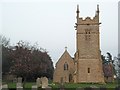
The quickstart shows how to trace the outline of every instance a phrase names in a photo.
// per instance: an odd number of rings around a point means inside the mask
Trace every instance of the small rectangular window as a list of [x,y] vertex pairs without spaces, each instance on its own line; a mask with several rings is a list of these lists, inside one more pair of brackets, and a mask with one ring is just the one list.
[[88,73],[90,73],[90,68],[88,68]]

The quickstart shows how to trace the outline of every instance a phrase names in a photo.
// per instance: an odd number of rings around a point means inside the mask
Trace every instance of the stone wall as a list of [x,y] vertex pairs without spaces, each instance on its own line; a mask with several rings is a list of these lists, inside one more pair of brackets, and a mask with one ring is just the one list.
[[104,83],[104,77],[100,63],[100,60],[96,59],[79,59],[78,64],[78,68],[77,73],[78,71],[77,76],[77,82],[80,83],[87,83],[85,82],[90,83]]
[[[71,74],[73,75],[73,72],[74,72],[74,62],[73,60],[67,51],[67,50],[63,54],[58,61],[56,65],[56,68],[55,68],[54,75],[53,75],[53,80],[54,82],[59,82],[59,83],[61,82],[61,79],[63,82],[69,82],[70,80],[69,80],[69,76]],[[64,65],[66,63],[68,64],[68,70],[64,70]],[[63,79],[63,80],[62,79]]]

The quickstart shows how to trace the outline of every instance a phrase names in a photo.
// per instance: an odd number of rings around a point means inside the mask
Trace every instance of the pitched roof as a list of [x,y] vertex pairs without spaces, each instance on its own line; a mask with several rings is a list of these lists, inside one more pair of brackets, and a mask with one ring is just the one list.
[[[57,66],[57,63],[61,61],[62,60],[64,60],[61,58],[67,57],[65,58],[71,58],[73,61],[73,59],[70,55],[66,49],[59,59],[56,64]],[[69,60],[70,59],[68,59],[68,60]]]

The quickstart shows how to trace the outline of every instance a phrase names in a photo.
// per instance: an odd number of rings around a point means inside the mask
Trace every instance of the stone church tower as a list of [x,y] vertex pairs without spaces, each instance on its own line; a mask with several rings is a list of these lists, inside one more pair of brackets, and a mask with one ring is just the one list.
[[76,10],[77,16],[77,22],[75,28],[76,26],[76,36],[77,50],[75,54],[75,71],[74,82],[79,82],[80,84],[80,82],[84,83],[88,82],[87,83],[91,82],[96,83],[100,82],[102,83],[104,82],[104,78],[102,66],[102,62],[100,50],[99,31],[99,24],[100,26],[99,19],[99,7],[97,4],[97,9],[95,17],[94,16],[92,20],[90,17],[86,17],[83,21],[83,18],[79,18],[79,6],[77,6],[77,12]]
[[85,19],[79,17],[79,6],[77,6],[77,12],[76,10],[77,16],[77,22],[75,27],[76,29],[76,52],[74,56],[74,58],[73,59],[65,49],[65,51],[58,61],[56,65],[56,68],[54,72],[53,79],[54,82],[66,82],[83,83],[104,83],[104,77],[102,65],[102,62],[100,50],[99,31],[99,24],[100,26],[99,19],[99,7],[97,4],[97,10],[95,15],[92,20],[90,17],[86,17]]

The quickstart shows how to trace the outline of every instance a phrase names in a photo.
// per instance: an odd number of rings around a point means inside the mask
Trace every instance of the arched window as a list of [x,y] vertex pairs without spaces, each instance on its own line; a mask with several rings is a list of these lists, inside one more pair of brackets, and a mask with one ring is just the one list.
[[65,61],[64,68],[64,70],[68,70],[68,65]]

